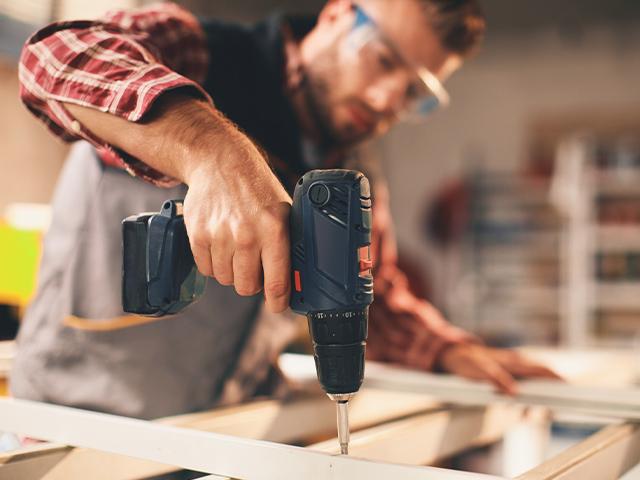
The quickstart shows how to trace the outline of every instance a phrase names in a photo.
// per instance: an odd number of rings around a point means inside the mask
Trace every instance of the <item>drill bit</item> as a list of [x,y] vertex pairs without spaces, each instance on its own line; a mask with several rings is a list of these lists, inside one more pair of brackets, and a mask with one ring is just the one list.
[[356,393],[345,393],[343,394],[328,394],[329,398],[336,402],[337,416],[337,425],[338,439],[340,446],[341,454],[346,455],[348,454],[349,439],[350,430],[349,432],[348,406],[348,402]]
[[350,432],[349,431],[348,406],[348,400],[340,400],[336,402],[337,412],[337,424],[338,438],[342,455],[348,455],[349,437]]

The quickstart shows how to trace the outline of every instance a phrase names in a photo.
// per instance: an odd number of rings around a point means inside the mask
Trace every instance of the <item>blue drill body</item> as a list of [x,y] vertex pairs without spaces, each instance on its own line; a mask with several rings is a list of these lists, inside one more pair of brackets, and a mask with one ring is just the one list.
[[361,173],[350,170],[314,170],[306,174],[298,181],[294,193],[291,217],[292,290],[290,304],[292,310],[307,316],[313,345],[318,379],[328,394],[344,394],[357,392],[363,380],[368,308],[373,300],[373,283],[369,250],[371,234],[371,198],[368,180]]

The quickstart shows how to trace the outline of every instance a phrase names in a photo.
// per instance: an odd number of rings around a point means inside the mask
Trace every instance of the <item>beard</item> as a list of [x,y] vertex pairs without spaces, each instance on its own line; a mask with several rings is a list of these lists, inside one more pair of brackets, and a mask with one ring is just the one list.
[[307,68],[305,72],[305,80],[302,85],[302,93],[307,110],[312,118],[320,134],[321,143],[328,145],[341,143],[340,137],[332,121],[330,96],[331,88],[327,81],[319,75],[315,68]]

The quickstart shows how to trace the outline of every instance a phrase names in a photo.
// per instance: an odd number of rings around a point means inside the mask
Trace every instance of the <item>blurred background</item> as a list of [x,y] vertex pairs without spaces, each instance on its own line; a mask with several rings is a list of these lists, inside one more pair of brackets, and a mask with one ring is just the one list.
[[[447,83],[453,104],[423,124],[402,124],[372,145],[382,160],[389,184],[402,264],[410,276],[414,290],[430,299],[454,323],[479,334],[490,344],[501,346],[531,345],[588,348],[640,347],[640,314],[640,2],[636,0],[541,0],[537,1],[482,0],[488,19],[488,34],[481,52]],[[17,63],[20,50],[28,35],[51,21],[95,17],[110,9],[138,7],[152,2],[140,0],[0,0],[0,339],[12,339],[34,289],[42,236],[50,219],[47,206],[68,149],[27,112],[18,99]],[[187,0],[179,2],[198,14],[249,23],[277,11],[292,13],[316,13],[325,3],[321,0]],[[583,427],[556,432],[557,451],[596,430]],[[11,354],[0,349],[0,377],[4,376]]]
[[[425,295],[455,323],[481,334],[490,343],[498,345],[530,344],[583,346],[635,344],[640,320],[640,165],[640,2],[632,0],[579,0],[523,2],[484,0],[490,30],[482,51],[448,82],[453,104],[424,124],[403,124],[375,144],[390,183],[392,205],[403,263],[412,277],[414,288]],[[15,334],[16,323],[33,289],[41,235],[47,223],[47,205],[68,147],[49,134],[18,101],[17,61],[21,45],[30,33],[53,20],[94,17],[112,8],[128,8],[150,3],[139,0],[0,0],[0,156],[2,164],[0,181],[0,323],[5,339]],[[322,8],[323,0],[189,0],[180,2],[198,14],[251,22],[274,12],[313,13]]]

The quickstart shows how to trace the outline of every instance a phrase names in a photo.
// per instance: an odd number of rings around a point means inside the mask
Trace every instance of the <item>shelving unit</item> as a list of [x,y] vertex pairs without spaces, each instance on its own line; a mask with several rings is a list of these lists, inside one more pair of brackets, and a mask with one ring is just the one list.
[[[590,344],[614,346],[636,346],[640,337],[640,135],[635,137],[610,135],[604,136],[593,136],[568,139],[584,157],[581,161],[582,175],[587,180],[588,186],[584,192],[585,206],[569,205],[568,213],[570,221],[576,222],[588,241],[586,251],[568,252],[576,258],[570,261],[583,263],[590,266],[585,279],[575,279],[578,292],[582,297],[582,316],[586,318],[584,334],[566,338],[570,344]],[[580,318],[569,316],[566,323],[576,330],[580,323]],[[559,155],[559,162],[567,159]],[[587,212],[584,216],[579,210]]]
[[476,169],[469,178],[472,186],[471,208],[470,263],[473,274],[474,296],[471,328],[489,342],[498,345],[516,345],[525,342],[543,344],[555,343],[558,337],[560,287],[559,280],[559,264],[560,220],[550,203],[548,194],[549,182],[528,178],[516,172],[497,171]]
[[493,344],[511,345],[524,343],[559,344],[575,347],[597,346],[614,347],[640,345],[640,135],[634,137],[609,132],[605,135],[568,134],[555,139],[555,163],[550,177],[533,177],[517,172],[501,172],[478,168],[470,177],[472,188],[471,226],[468,263],[473,277],[472,321],[469,327]]
[[640,190],[634,180],[640,178],[640,148],[635,155],[627,148],[622,156],[612,146],[620,142],[616,136],[570,135],[558,142],[552,193],[557,206],[566,219],[563,225],[561,250],[563,282],[567,287],[562,298],[561,342],[575,348],[590,345],[609,346],[634,346],[640,326]]

